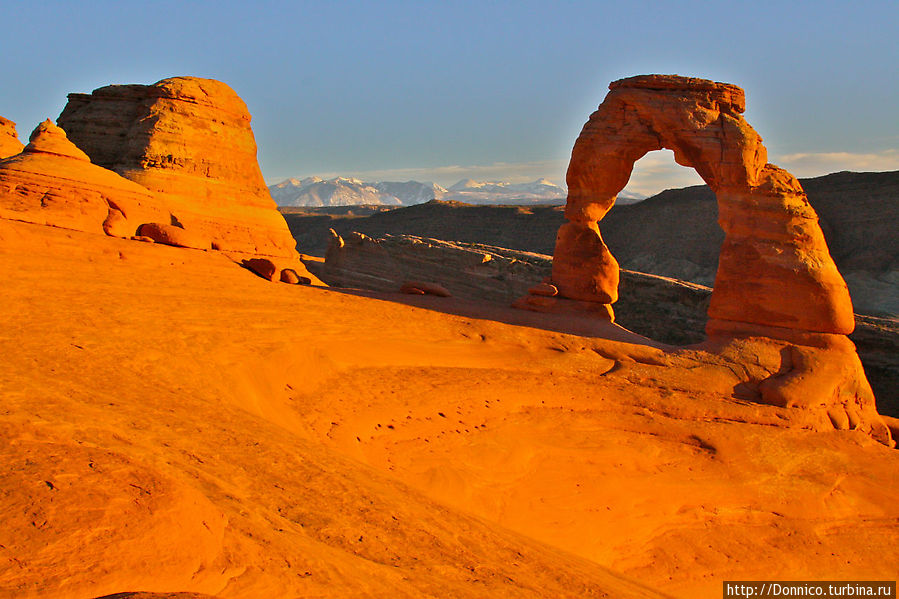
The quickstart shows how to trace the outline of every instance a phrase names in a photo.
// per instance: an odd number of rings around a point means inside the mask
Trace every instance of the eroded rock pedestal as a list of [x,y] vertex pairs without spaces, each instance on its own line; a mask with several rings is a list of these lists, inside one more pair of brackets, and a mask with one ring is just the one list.
[[[770,376],[757,382],[758,398],[770,404],[830,409],[836,428],[861,428],[889,445],[890,435],[874,408],[874,399],[853,345],[845,336],[854,330],[854,318],[847,286],[832,260],[816,216],[795,176],[769,163],[761,138],[742,116],[746,104],[743,90],[737,86],[699,79],[665,75],[648,75],[614,81],[606,98],[588,120],[574,146],[567,176],[569,191],[565,214],[568,221],[558,231],[551,282],[558,290],[558,302],[589,302],[607,306],[609,315],[618,295],[618,265],[602,238],[599,224],[629,180],[635,162],[649,151],[671,149],[678,164],[694,168],[717,195],[719,222],[725,234],[708,315],[707,332],[718,350],[726,353],[729,340],[753,339],[755,343],[774,343],[782,350],[766,365]],[[764,353],[741,346],[744,353]],[[758,361],[758,357],[746,354],[745,359]]]
[[113,85],[100,88],[89,94],[68,94],[69,102],[57,120],[71,140],[88,155],[93,163],[113,171],[140,184],[156,194],[184,228],[210,240],[216,249],[258,255],[296,257],[295,242],[268,192],[256,159],[256,144],[250,125],[251,117],[244,102],[230,87],[219,81],[190,77],[174,77],[149,85]]

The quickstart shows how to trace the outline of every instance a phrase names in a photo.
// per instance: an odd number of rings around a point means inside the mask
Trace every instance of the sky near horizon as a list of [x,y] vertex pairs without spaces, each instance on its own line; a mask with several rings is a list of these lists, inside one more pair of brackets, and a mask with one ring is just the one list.
[[[899,2],[688,2],[486,2],[309,2],[159,1],[25,2],[0,0],[4,21],[0,114],[15,121],[22,140],[43,118],[57,118],[69,92],[86,92],[111,83],[148,83],[179,74],[220,79],[236,90],[251,110],[262,172],[270,184],[292,176],[354,176],[371,180],[430,180],[447,186],[462,178],[519,182],[544,177],[562,184],[571,148],[584,122],[605,96],[609,81],[637,74],[674,73],[736,83],[747,91],[746,119],[764,138],[770,160],[803,177],[843,170],[870,171],[899,170]],[[627,189],[643,193],[700,182],[693,171],[675,165],[669,152],[655,152],[640,161]]]

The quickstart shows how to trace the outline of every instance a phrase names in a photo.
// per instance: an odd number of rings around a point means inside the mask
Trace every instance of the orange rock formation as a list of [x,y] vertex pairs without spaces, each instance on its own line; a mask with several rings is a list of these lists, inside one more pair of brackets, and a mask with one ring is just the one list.
[[19,139],[16,132],[15,123],[5,118],[0,117],[0,159],[19,153],[22,149],[23,145]]
[[733,85],[676,76],[648,75],[612,82],[607,98],[587,122],[574,147],[567,177],[569,188],[566,216],[571,222],[560,229],[554,260],[553,279],[563,297],[612,304],[617,298],[617,265],[602,240],[597,223],[612,207],[618,192],[627,184],[634,163],[647,152],[664,148],[673,150],[677,163],[695,169],[718,196],[719,220],[725,234],[710,312],[710,318],[825,333],[848,334],[853,330],[853,315],[847,287],[832,261],[815,214],[796,178],[766,161],[767,153],[760,137],[740,114],[746,109],[743,90]]
[[250,125],[251,117],[245,104],[229,86],[218,81],[191,77],[174,77],[149,85],[112,85],[95,90],[90,94],[72,94],[57,121],[75,144],[86,152],[94,163],[114,171],[153,191],[184,228],[210,240],[218,249],[249,254],[294,258],[296,244],[268,192],[256,159],[256,144]]
[[48,120],[40,124],[30,136],[30,142],[21,153],[0,162],[0,217],[96,233],[107,233],[125,237],[136,234],[137,224],[128,229],[124,215],[128,215],[139,224],[141,218],[161,218],[163,213],[153,195],[145,188],[89,161],[89,157],[67,139],[64,131]]
[[671,148],[678,164],[694,168],[718,196],[719,222],[725,234],[709,311],[707,333],[724,346],[733,338],[775,339],[782,357],[769,361],[770,375],[757,381],[760,400],[777,405],[835,409],[834,427],[861,427],[886,443],[891,443],[889,432],[877,414],[874,397],[852,344],[845,336],[855,328],[849,290],[831,258],[815,213],[795,176],[769,163],[761,138],[740,114],[745,110],[744,90],[734,85],[671,75],[645,75],[614,81],[604,101],[588,120],[574,146],[567,176],[569,192],[565,213],[568,222],[558,230],[551,283],[559,290],[554,299],[532,295],[518,303],[522,307],[555,311],[586,309],[589,303],[605,306],[609,320],[614,317],[611,306],[618,298],[619,266],[601,237],[598,223],[614,205],[617,194],[627,185],[634,163],[649,151]]
[[67,138],[67,132],[47,120],[36,128],[26,149],[0,162],[0,216],[11,219],[203,250],[221,250],[238,263],[261,255],[276,262],[278,268],[296,271],[297,281],[322,283],[307,272],[295,250],[295,242],[264,185],[255,156],[256,149],[245,105],[228,86],[216,81],[176,77],[153,86],[112,86],[98,90],[95,95],[73,94],[60,120],[82,137],[87,153]]

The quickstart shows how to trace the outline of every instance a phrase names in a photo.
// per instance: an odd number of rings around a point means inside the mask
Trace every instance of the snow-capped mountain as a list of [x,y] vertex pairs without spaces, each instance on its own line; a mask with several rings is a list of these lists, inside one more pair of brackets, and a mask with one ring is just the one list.
[[469,179],[463,179],[448,188],[448,193],[444,196],[443,200],[453,200],[476,204],[525,203],[541,202],[555,200],[564,200],[566,193],[565,189],[544,178],[532,182],[516,184],[492,181],[482,182]]
[[[482,182],[469,179],[463,179],[448,188],[448,192],[442,199],[459,201],[475,204],[508,204],[558,201],[563,204],[567,196],[567,190],[544,177],[533,182],[516,184],[505,182]],[[631,192],[626,189],[618,194],[617,200],[618,204],[632,204],[646,199],[646,195],[635,192]]]
[[[565,189],[544,178],[528,183],[511,183],[500,181],[476,181],[472,179],[463,179],[446,189],[434,183],[413,181],[399,182],[366,182],[352,178],[339,177],[327,180],[317,177],[308,177],[303,179],[291,178],[268,188],[277,204],[283,206],[337,206],[366,204],[371,205],[413,205],[436,199],[459,201],[472,204],[513,204],[555,202],[564,203],[567,193]],[[634,203],[646,198],[642,194],[632,193],[625,190],[618,195],[618,203],[623,204]]]
[[380,182],[371,184],[376,188],[383,193],[397,198],[405,205],[409,205],[423,203],[436,199],[442,199],[447,192],[447,190],[441,186],[430,182],[406,181],[408,182]]
[[636,192],[632,192],[625,189],[617,195],[616,203],[620,205],[634,204],[646,199],[649,196]]
[[304,179],[291,178],[269,187],[270,193],[277,204],[283,206],[321,206],[370,205],[409,205],[426,202],[442,196],[447,191],[438,185],[413,181],[368,183],[357,179],[340,177],[328,180],[317,177],[308,177]]

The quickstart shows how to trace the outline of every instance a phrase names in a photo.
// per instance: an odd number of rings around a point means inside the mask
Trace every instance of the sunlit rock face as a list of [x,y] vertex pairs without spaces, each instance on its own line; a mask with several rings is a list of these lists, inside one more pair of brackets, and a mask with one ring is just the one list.
[[130,228],[123,214],[130,214],[134,219],[158,217],[163,213],[152,194],[145,188],[107,169],[91,164],[87,155],[67,139],[64,131],[47,119],[38,126],[30,136],[30,142],[21,153],[0,161],[0,217],[88,232],[106,233],[124,237],[134,235],[137,224]]
[[16,127],[15,122],[0,116],[0,159],[8,157],[20,153],[24,146],[18,138],[16,131]]
[[217,249],[251,254],[296,257],[295,244],[266,187],[256,157],[257,148],[250,124],[251,117],[244,102],[230,87],[219,81],[190,77],[174,77],[149,85],[112,85],[98,89],[90,94],[71,94],[58,122],[75,144],[86,152],[92,162],[114,171],[154,192],[185,228],[209,239]]
[[[741,115],[745,107],[744,91],[733,85],[676,76],[649,75],[614,81],[604,102],[589,119],[574,147],[567,177],[569,188],[566,216],[571,223],[560,230],[555,257],[554,281],[564,297],[613,304],[616,263],[609,255],[596,225],[614,204],[616,195],[628,182],[634,162],[651,150],[672,149],[678,164],[694,168],[717,194],[720,224],[725,233],[710,313],[711,318],[825,333],[849,334],[853,327],[852,309],[846,285],[831,259],[816,216],[796,178],[768,162],[762,140]],[[583,260],[585,251],[591,259]]]
[[[854,316],[847,286],[832,260],[815,213],[797,179],[769,162],[761,138],[742,116],[746,100],[742,89],[734,85],[671,75],[645,75],[614,81],[604,101],[588,120],[574,146],[567,176],[569,191],[565,213],[568,222],[558,230],[551,283],[558,289],[559,299],[610,305],[618,299],[618,264],[603,240],[599,225],[630,178],[634,163],[649,151],[671,149],[678,164],[694,168],[717,195],[719,223],[725,234],[708,315],[707,333],[725,354],[731,339],[770,339],[780,349],[768,359],[769,376],[756,380],[751,389],[759,400],[777,405],[827,410],[836,428],[862,428],[889,444],[891,437],[876,412],[873,395],[854,348],[845,336],[854,330]],[[738,360],[759,359],[747,353],[766,353],[743,348],[735,354]]]

